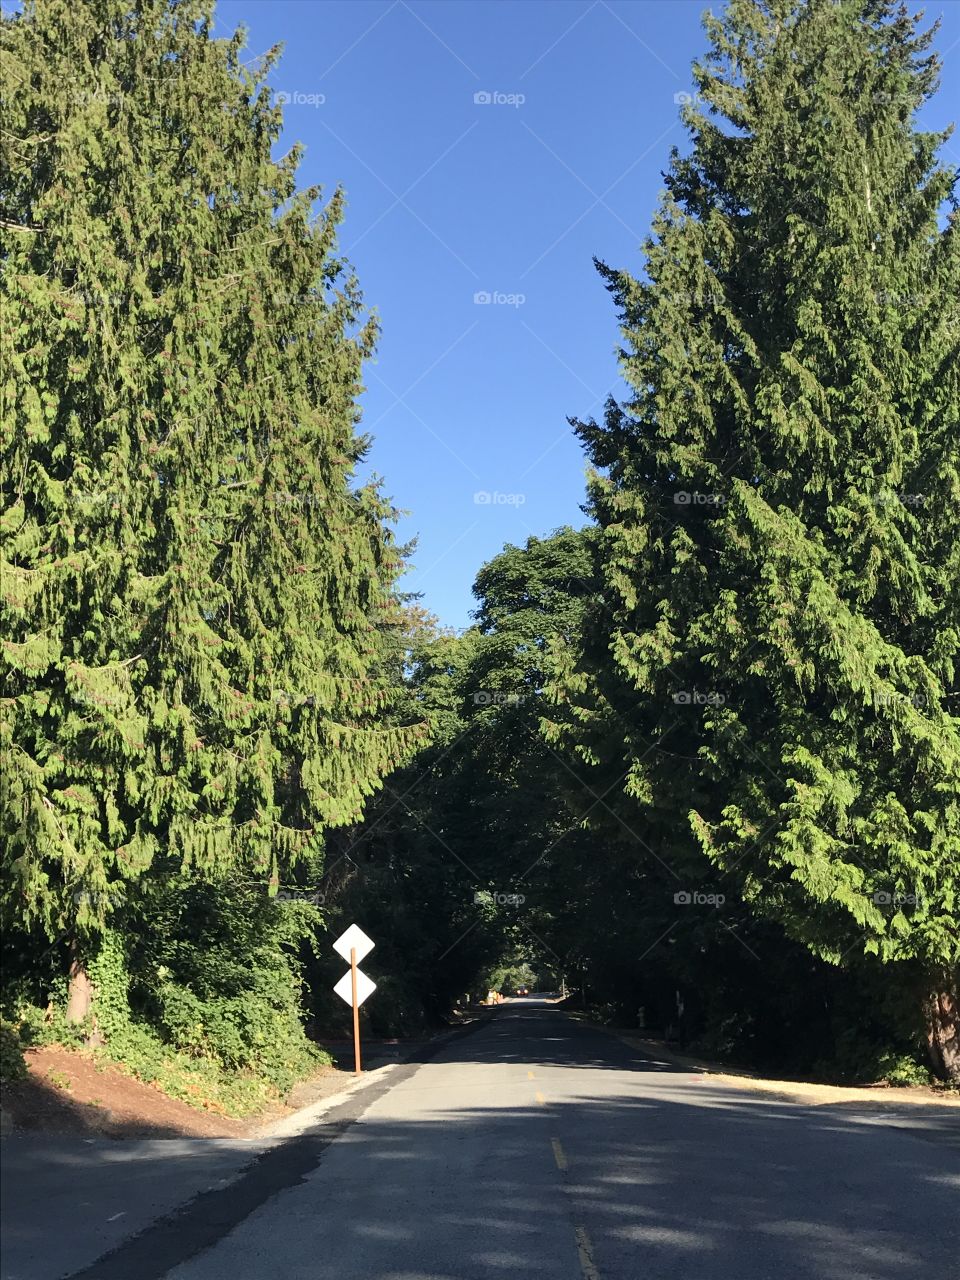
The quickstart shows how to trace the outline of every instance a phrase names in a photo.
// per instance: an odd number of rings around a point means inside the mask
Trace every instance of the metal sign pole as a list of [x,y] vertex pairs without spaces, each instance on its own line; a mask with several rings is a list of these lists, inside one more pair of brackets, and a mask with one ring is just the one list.
[[359,1022],[359,1006],[357,996],[357,967],[356,948],[352,947],[350,953],[353,1021],[353,1027],[355,1062],[355,1074],[361,1075],[360,1037]]

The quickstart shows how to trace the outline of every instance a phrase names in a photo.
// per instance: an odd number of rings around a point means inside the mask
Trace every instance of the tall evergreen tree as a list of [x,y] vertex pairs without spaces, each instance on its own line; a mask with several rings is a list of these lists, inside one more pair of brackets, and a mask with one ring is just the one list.
[[960,869],[959,547],[955,532],[960,486],[960,253],[953,173],[936,162],[945,135],[918,131],[914,113],[936,90],[938,68],[916,20],[887,0],[731,0],[721,17],[706,16],[710,53],[694,68],[698,99],[683,111],[693,141],[689,156],[674,155],[646,254],[646,279],[600,266],[620,311],[630,402],[609,404],[604,422],[576,424],[596,472],[592,484],[604,607],[591,614],[581,653],[556,684],[560,711],[547,728],[596,779],[625,782],[609,794],[663,895],[692,875],[724,877],[750,909],[834,964],[857,952],[886,965],[890,980],[916,984],[937,1069],[960,1079],[957,986]]
[[272,160],[282,121],[264,80],[278,51],[252,65],[242,60],[243,38],[213,39],[211,0],[32,0],[3,25],[4,277],[2,610],[4,663],[2,828],[5,912],[23,924],[74,938],[76,975],[130,881],[169,870],[204,877],[240,867],[274,887],[284,866],[321,850],[325,830],[355,821],[383,776],[408,754],[417,731],[391,717],[399,608],[393,587],[402,557],[390,534],[391,509],[374,487],[352,482],[367,442],[357,431],[361,365],[376,338],[353,275],[336,250],[343,200],[338,190],[314,218],[319,189],[296,190],[299,148]]

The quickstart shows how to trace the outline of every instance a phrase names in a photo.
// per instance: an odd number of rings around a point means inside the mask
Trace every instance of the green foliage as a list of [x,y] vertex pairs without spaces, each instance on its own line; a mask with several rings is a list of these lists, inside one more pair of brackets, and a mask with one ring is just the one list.
[[28,1074],[20,1038],[15,1027],[4,1019],[0,1021],[0,1080],[7,1081],[15,1081],[25,1078]]
[[931,1078],[929,1068],[921,1064],[915,1057],[888,1053],[881,1055],[878,1064],[878,1078],[894,1086],[908,1086],[929,1085]]
[[42,1008],[21,995],[8,999],[6,1005],[13,1025],[22,1044],[29,1047],[57,1044],[73,1049],[82,1049],[89,1039],[93,1030],[92,1014],[81,1022],[69,1022],[65,1015],[66,993],[66,981],[54,984],[59,990],[50,990],[48,1005]]
[[919,1052],[912,1053],[896,1050],[868,1035],[855,1025],[846,1025],[840,1032],[830,1058],[814,1063],[809,1071],[813,1078],[831,1083],[848,1084],[886,1083],[897,1086],[917,1086],[931,1084],[931,1070],[921,1062]]
[[106,930],[88,970],[96,991],[94,1009],[83,1024],[70,1024],[64,1014],[66,983],[61,979],[51,984],[47,1009],[21,1001],[12,1012],[20,1040],[27,1044],[61,1043],[77,1049],[92,1043],[100,1056],[192,1105],[241,1116],[262,1108],[330,1059],[307,1039],[302,1022],[300,944],[323,924],[317,908],[310,903],[269,897],[262,888],[230,881],[199,883],[183,877],[154,882],[142,881],[124,908],[122,927]]
[[319,912],[308,903],[269,898],[263,891],[230,881],[201,883],[176,879],[156,885],[134,907],[130,932],[108,932],[90,972],[97,988],[97,1021],[109,1051],[139,1075],[158,1073],[172,1048],[178,1059],[210,1064],[227,1078],[246,1075],[262,1081],[281,1095],[326,1058],[305,1037],[300,1010],[301,980],[298,953],[299,943],[321,924]]
[[509,961],[497,965],[490,969],[478,984],[478,991],[483,992],[490,990],[500,991],[505,995],[513,995],[517,990],[525,988],[530,991],[537,990],[539,985],[538,972],[528,961]]
[[276,53],[250,63],[242,57],[243,36],[215,40],[207,0],[94,0],[86,5],[30,0],[0,28],[5,85],[5,181],[2,539],[5,781],[0,816],[4,855],[4,919],[57,936],[68,930],[91,956],[135,884],[149,872],[216,877],[238,869],[274,888],[296,863],[321,856],[325,831],[357,820],[382,776],[408,755],[417,732],[392,716],[400,607],[392,587],[403,560],[388,527],[394,513],[373,486],[353,482],[367,443],[357,430],[361,368],[376,335],[335,241],[344,203],[339,191],[317,212],[318,189],[296,190],[299,148],[273,160],[282,120],[264,82]]

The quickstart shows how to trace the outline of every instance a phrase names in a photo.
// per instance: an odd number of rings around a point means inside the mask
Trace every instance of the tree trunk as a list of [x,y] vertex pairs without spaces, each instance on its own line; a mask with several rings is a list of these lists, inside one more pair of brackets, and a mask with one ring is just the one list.
[[68,997],[66,1012],[66,1020],[71,1023],[82,1023],[89,1013],[93,1002],[93,987],[84,961],[81,957],[76,942],[71,945]]
[[925,1005],[928,1051],[931,1063],[937,1076],[960,1087],[960,995],[957,972],[945,968],[937,972]]

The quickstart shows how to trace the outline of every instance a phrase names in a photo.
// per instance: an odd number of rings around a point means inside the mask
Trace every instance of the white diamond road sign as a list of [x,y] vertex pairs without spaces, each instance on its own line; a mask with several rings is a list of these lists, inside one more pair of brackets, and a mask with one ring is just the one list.
[[370,951],[374,948],[375,944],[356,924],[352,924],[347,929],[333,944],[333,948],[349,963],[351,959],[351,948],[356,950],[356,961],[358,965]]
[[[368,976],[358,969],[356,974],[357,982],[357,1002],[358,1008],[376,989],[376,985]],[[348,1005],[352,1005],[352,989],[351,972],[346,972],[333,989]]]

